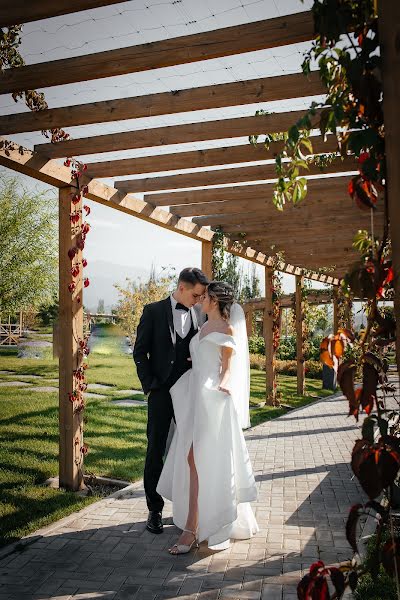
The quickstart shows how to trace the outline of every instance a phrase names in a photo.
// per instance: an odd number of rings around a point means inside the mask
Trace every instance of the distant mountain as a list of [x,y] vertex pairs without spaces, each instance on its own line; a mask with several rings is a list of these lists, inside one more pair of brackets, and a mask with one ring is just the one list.
[[116,305],[118,298],[118,293],[113,284],[125,285],[126,278],[133,279],[141,278],[145,282],[149,276],[151,266],[147,269],[143,267],[122,265],[104,261],[90,261],[85,270],[85,276],[89,277],[90,283],[89,287],[84,290],[84,304],[87,309],[92,312],[96,312],[99,300],[103,298],[105,305],[105,311],[109,312],[114,305]]

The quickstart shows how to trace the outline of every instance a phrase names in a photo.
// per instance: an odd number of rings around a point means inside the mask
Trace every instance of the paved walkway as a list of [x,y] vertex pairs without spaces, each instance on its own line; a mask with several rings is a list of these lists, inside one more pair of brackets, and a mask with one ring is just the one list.
[[352,418],[346,418],[348,403],[341,397],[334,397],[303,408],[249,430],[246,436],[259,488],[258,501],[254,505],[261,531],[252,540],[233,543],[229,550],[220,553],[210,552],[203,544],[198,551],[185,556],[172,557],[165,551],[177,537],[177,530],[171,523],[170,503],[164,512],[167,524],[163,535],[155,536],[145,530],[146,508],[142,485],[137,484],[118,498],[105,499],[39,532],[41,536],[23,552],[15,553],[0,561],[0,600],[62,600],[92,598],[122,600],[184,599],[189,600],[243,599],[254,600],[295,600],[297,582],[315,559],[320,558],[327,562],[344,560],[352,555],[345,538],[344,527],[349,506],[362,498],[361,490],[350,469],[349,458],[355,439],[360,436],[359,427]]

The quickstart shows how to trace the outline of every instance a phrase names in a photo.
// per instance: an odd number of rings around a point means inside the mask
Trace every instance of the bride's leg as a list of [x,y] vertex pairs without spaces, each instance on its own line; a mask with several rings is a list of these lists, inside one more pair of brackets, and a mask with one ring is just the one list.
[[199,488],[197,471],[194,459],[193,446],[192,444],[188,456],[188,460],[190,471],[190,479],[189,502],[189,507],[188,516],[186,524],[186,529],[193,531],[197,531],[198,521],[198,492]]
[[[188,517],[186,522],[185,529],[195,532],[197,531],[198,521],[198,491],[199,487],[198,480],[198,476],[194,459],[193,446],[192,445],[188,454],[188,461],[190,472],[189,501]],[[178,540],[177,544],[191,545],[194,539],[194,535],[184,530]]]

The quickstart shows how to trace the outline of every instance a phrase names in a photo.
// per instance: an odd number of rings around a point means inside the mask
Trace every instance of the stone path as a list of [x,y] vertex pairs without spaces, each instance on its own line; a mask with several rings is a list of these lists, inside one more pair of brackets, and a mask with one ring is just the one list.
[[155,536],[145,531],[146,507],[141,481],[119,493],[119,497],[107,498],[37,533],[38,537],[22,552],[14,552],[0,561],[0,600],[62,600],[94,598],[112,600],[164,600],[176,598],[184,600],[295,600],[297,582],[312,562],[321,557],[326,563],[350,558],[351,552],[345,538],[344,526],[349,507],[364,497],[350,469],[349,458],[354,441],[360,434],[359,427],[352,418],[346,418],[347,402],[341,397],[332,397],[251,429],[245,433],[259,489],[258,501],[253,504],[261,530],[252,540],[234,542],[226,552],[212,553],[203,543],[198,551],[185,556],[171,557],[166,550],[176,540],[177,532],[171,521],[171,505],[167,503],[164,513],[166,524],[163,535]]

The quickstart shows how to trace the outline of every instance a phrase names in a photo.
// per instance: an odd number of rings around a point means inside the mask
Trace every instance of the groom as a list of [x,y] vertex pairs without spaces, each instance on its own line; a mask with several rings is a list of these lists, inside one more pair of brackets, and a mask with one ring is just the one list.
[[186,268],[180,273],[176,290],[166,299],[145,306],[138,327],[133,356],[144,393],[148,395],[148,413],[147,436],[148,442],[144,473],[144,485],[149,512],[146,529],[157,534],[163,531],[162,519],[163,499],[156,490],[157,485],[163,466],[163,460],[171,420],[174,416],[172,402],[169,390],[174,384],[191,366],[189,348],[190,339],[198,332],[200,315],[194,308],[204,294],[208,279],[199,268]]

